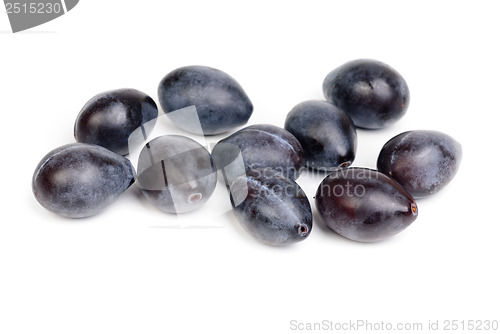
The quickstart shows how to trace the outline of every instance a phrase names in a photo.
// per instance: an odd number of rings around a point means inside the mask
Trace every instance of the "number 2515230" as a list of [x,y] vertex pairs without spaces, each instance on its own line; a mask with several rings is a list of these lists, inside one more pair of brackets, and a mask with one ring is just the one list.
[[63,9],[60,3],[50,3],[35,2],[31,3],[6,3],[5,5],[7,14],[21,14],[19,13],[28,14],[50,14],[57,13],[55,14],[62,13]]

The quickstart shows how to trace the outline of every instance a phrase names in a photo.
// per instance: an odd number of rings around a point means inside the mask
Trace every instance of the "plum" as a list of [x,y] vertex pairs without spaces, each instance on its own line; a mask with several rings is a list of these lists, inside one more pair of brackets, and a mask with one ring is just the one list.
[[357,137],[356,128],[346,113],[327,101],[312,100],[303,102],[295,106],[288,114],[285,121],[285,129],[294,135],[300,143],[304,151],[304,155],[306,166],[312,169],[323,171],[332,171],[338,168],[347,167],[354,161],[357,144]]
[[134,169],[129,160],[124,157],[97,145],[78,143],[73,143],[54,149],[43,158],[37,166],[32,179],[32,190],[39,203],[48,210],[65,217],[74,218],[88,217],[96,214],[115,201],[134,181]]
[[156,138],[146,144],[140,153],[137,170],[137,184],[149,202],[161,210],[170,213],[183,213],[196,210],[209,200],[215,189],[217,180],[217,174],[210,154],[207,149],[191,138],[177,135],[165,135]]
[[219,141],[213,148],[212,153],[217,169],[221,171],[225,179],[227,185],[229,185],[239,176],[253,169],[272,169],[280,172],[287,177],[293,179],[297,179],[304,167],[304,156],[303,149],[299,141],[289,132],[282,128],[273,125],[263,124],[250,125]]
[[118,89],[101,93],[95,96],[87,102],[78,115],[74,127],[74,135],[77,142],[100,145],[118,154],[123,155],[129,154],[129,137],[135,130],[140,128],[144,139],[149,135],[153,128],[158,114],[158,109],[156,104],[153,99],[144,93],[134,89]]
[[337,233],[351,240],[363,242],[371,242],[383,240],[404,230],[417,218],[418,212],[417,205],[413,197],[399,184],[391,178],[375,170],[364,168],[351,168],[335,170],[321,182],[315,195],[316,208],[327,226]]
[[462,155],[462,148],[459,142],[447,134],[438,131],[428,130],[415,130],[402,133],[389,140],[383,147],[379,155],[377,163],[377,169],[383,173],[389,175],[402,185],[413,197],[426,197],[439,191],[449,184],[456,174],[460,166]]
[[200,135],[212,135],[221,134],[247,123],[253,111],[253,104],[239,83],[225,72],[214,68],[203,66],[185,66],[174,70],[167,74],[161,81],[158,88],[158,94],[161,107],[176,126],[188,132]]
[[358,59],[343,64],[329,73],[323,81],[323,91],[325,98],[347,113],[357,127],[368,129],[378,129],[386,127],[394,123],[402,117],[407,111],[410,98],[408,85],[402,76],[395,70],[386,64],[379,61],[368,59]]
[[230,196],[235,216],[244,229],[251,235],[261,242],[275,246],[287,245],[305,240],[311,232],[313,222],[310,204],[305,193],[295,181],[285,177],[281,173],[267,169],[255,169],[237,178],[230,187]]

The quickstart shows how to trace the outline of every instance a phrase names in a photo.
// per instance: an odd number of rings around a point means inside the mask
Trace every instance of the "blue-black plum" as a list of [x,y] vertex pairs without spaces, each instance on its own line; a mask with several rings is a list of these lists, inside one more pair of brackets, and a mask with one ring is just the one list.
[[239,176],[252,169],[272,169],[280,172],[287,177],[293,179],[298,178],[304,166],[304,155],[302,147],[299,141],[289,132],[282,128],[276,126],[264,124],[258,124],[244,128],[225,138],[218,142],[213,148],[212,153],[217,169],[221,170],[227,185],[229,185]]
[[279,246],[300,242],[307,238],[311,231],[313,222],[310,204],[305,193],[296,182],[270,169],[258,170],[254,169],[247,174],[237,178],[230,187],[230,196],[235,216],[244,229],[251,235],[260,241],[270,245]]
[[119,89],[101,93],[95,96],[89,101],[84,106],[77,117],[74,128],[74,136],[78,142],[100,145],[118,154],[123,155],[129,154],[129,137],[135,130],[140,128],[144,140],[152,129],[158,116],[158,109],[156,104],[153,99],[144,93],[134,89]]
[[338,170],[332,173],[323,180],[318,188],[315,198],[316,206],[319,214],[330,229],[351,240],[363,242],[373,242],[383,240],[404,230],[417,218],[418,212],[417,205],[414,199],[404,188],[391,178],[375,170],[363,168],[348,168]]
[[357,142],[357,136],[356,129],[348,115],[330,102],[317,100],[312,100],[303,102],[295,106],[288,114],[285,121],[285,129],[294,135],[300,143],[304,151],[305,160],[307,167],[314,169],[326,171],[331,171],[341,167],[347,167],[352,164],[355,157]]
[[35,197],[41,205],[48,210],[65,217],[74,218],[88,217],[96,214],[115,201],[134,181],[134,170],[129,160],[100,146],[81,143],[75,143],[62,146],[53,150],[44,157],[37,166],[32,179],[32,189]]
[[[253,111],[253,104],[239,83],[225,72],[205,66],[186,66],[174,70],[166,75],[161,81],[158,88],[158,94],[161,107],[175,125],[189,132],[202,135],[214,135],[224,133],[247,123]],[[194,111],[189,107],[195,106]]]
[[196,141],[187,137],[175,135],[165,135],[148,142],[140,153],[137,170],[137,184],[144,194],[148,201],[161,210],[170,213],[183,213],[196,210],[209,200],[215,189],[217,181],[217,174],[210,153]]
[[383,147],[379,155],[377,163],[377,169],[385,174],[389,175],[397,181],[410,193],[415,197],[424,197],[437,192],[445,187],[455,176],[460,166],[462,155],[462,148],[459,142],[447,134],[438,131],[424,130],[417,130],[402,133],[389,140]]
[[325,98],[347,113],[357,127],[369,129],[377,129],[386,127],[396,122],[406,113],[409,103],[410,97],[408,85],[402,76],[395,70],[386,64],[379,61],[367,59],[360,59],[345,63],[328,74],[323,83],[323,90]]

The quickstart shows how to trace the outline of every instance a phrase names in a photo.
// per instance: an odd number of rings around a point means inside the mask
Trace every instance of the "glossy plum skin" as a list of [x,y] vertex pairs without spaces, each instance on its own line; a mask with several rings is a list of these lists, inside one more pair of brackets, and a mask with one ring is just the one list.
[[303,102],[294,107],[288,114],[285,121],[285,129],[294,135],[300,143],[304,151],[306,166],[313,169],[325,171],[332,171],[341,167],[348,167],[354,161],[357,145],[357,135],[355,126],[345,112],[339,109],[330,102],[317,100],[313,100]]
[[379,155],[377,163],[377,169],[381,172],[392,177],[404,187],[414,197],[424,197],[435,193],[444,188],[455,176],[459,168],[462,157],[462,148],[459,142],[450,136],[439,131],[423,130],[415,130],[402,133],[389,140],[383,147]]
[[123,155],[129,154],[129,137],[135,130],[141,128],[145,140],[152,129],[158,116],[158,109],[156,104],[153,99],[144,93],[134,89],[119,89],[101,93],[95,96],[85,104],[76,119],[74,129],[74,135],[77,142],[100,145],[118,154]]
[[235,216],[244,229],[256,239],[264,243],[275,246],[282,246],[300,242],[307,238],[311,231],[313,221],[311,207],[306,195],[297,183],[272,170],[252,170],[248,174],[237,178],[230,188],[230,196]]
[[[239,83],[225,72],[205,66],[186,66],[174,70],[166,75],[161,81],[158,88],[158,94],[161,107],[174,124],[186,131],[201,135],[214,135],[224,133],[247,123],[253,111],[253,104]],[[193,119],[196,115],[187,114],[187,109],[179,110],[195,105],[199,121]]]
[[210,153],[197,142],[187,137],[175,135],[164,135],[149,142],[142,150],[139,157],[136,183],[150,203],[161,210],[170,213],[183,213],[196,210],[209,200],[215,189],[217,181],[217,174]]
[[403,77],[396,71],[384,63],[375,60],[365,59],[358,59],[346,63],[330,72],[326,77],[323,83],[323,90],[325,98],[347,113],[357,127],[368,129],[378,129],[386,127],[396,122],[406,113],[410,99],[409,88]]
[[289,132],[282,128],[276,126],[264,124],[257,124],[242,129],[220,141],[215,145],[212,151],[212,155],[218,170],[220,169],[228,186],[240,175],[244,175],[246,171],[263,168],[277,170],[289,178],[294,179],[298,178],[304,166],[304,153],[299,141]]
[[351,240],[362,242],[374,242],[386,239],[402,231],[410,225],[417,217],[418,212],[416,202],[410,194],[391,178],[377,171],[364,168],[348,168],[333,172],[322,181],[315,196],[316,208],[327,226],[337,233]]
[[134,181],[134,170],[129,160],[100,146],[80,143],[75,143],[62,146],[48,153],[37,166],[32,179],[32,188],[35,198],[43,207],[52,212],[68,218],[82,218],[91,216],[96,214],[115,201]]

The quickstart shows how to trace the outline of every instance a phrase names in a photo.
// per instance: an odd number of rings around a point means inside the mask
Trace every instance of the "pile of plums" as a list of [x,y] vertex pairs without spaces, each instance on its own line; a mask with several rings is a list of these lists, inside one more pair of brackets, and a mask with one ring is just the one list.
[[[77,116],[74,129],[75,143],[64,145],[48,153],[37,166],[33,176],[32,187],[35,197],[42,206],[55,213],[70,218],[81,218],[95,215],[113,202],[135,182],[149,202],[166,213],[182,213],[195,210],[208,201],[215,189],[219,171],[227,188],[235,216],[247,232],[262,242],[273,245],[285,245],[304,240],[311,233],[313,221],[310,202],[296,180],[303,171],[322,171],[327,175],[318,186],[315,198],[316,209],[327,226],[340,235],[355,241],[370,242],[382,240],[402,231],[417,218],[418,210],[415,198],[429,196],[446,186],[458,171],[462,154],[461,145],[451,137],[441,132],[421,130],[403,132],[389,140],[380,151],[376,170],[351,166],[355,158],[357,146],[357,129],[381,129],[394,123],[406,113],[409,103],[409,89],[403,77],[388,65],[374,60],[362,59],[349,62],[331,71],[322,83],[325,100],[309,100],[296,105],[287,115],[283,128],[268,124],[257,124],[245,127],[220,140],[210,151],[188,136],[164,135],[151,140],[143,145],[158,119],[158,108],[152,97],[133,89],[122,89],[100,93],[88,101]],[[168,73],[159,84],[158,95],[161,108],[174,124],[185,131],[193,134],[212,135],[227,133],[246,124],[253,112],[253,105],[244,90],[234,78],[219,70],[202,66],[185,66]],[[136,172],[127,156],[131,151],[139,148],[138,143],[143,146],[140,152]]]

